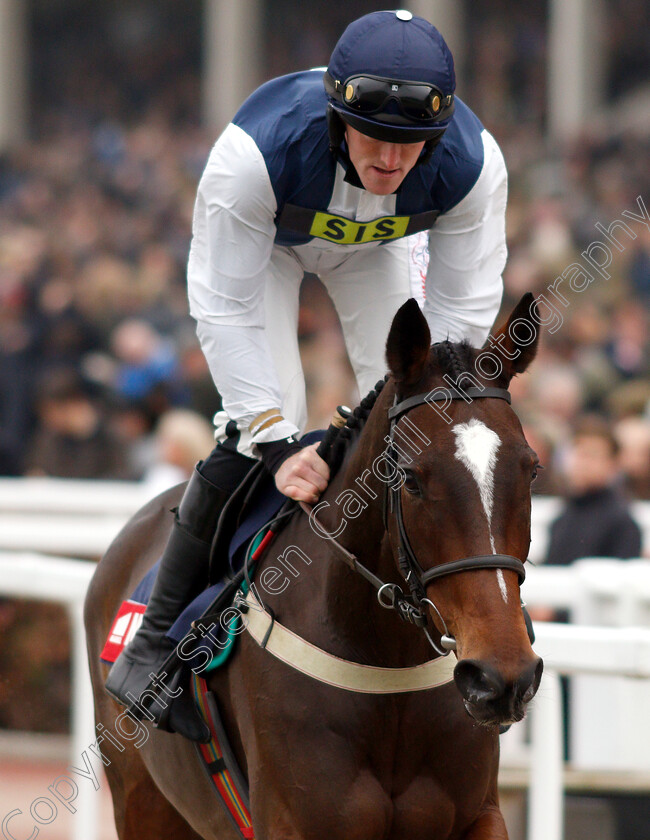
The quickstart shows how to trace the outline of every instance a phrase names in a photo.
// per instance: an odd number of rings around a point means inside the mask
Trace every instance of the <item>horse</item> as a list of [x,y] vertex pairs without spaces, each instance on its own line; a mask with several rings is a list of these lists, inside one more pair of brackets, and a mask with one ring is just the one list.
[[[218,702],[236,759],[249,784],[252,823],[259,840],[508,840],[498,800],[499,727],[520,720],[539,685],[543,665],[532,649],[518,591],[530,542],[530,486],[538,464],[508,399],[507,386],[534,358],[538,339],[533,296],[528,293],[482,351],[461,343],[432,343],[427,323],[414,300],[406,303],[395,315],[385,347],[389,373],[361,427],[350,437],[342,465],[309,516],[297,510],[258,564],[258,578],[290,547],[298,547],[304,562],[281,591],[266,590],[263,600],[293,633],[340,659],[387,669],[402,669],[439,659],[449,664],[453,679],[428,690],[376,694],[347,690],[322,682],[282,662],[243,631],[229,663],[205,677]],[[134,724],[142,736],[127,744],[99,735],[120,840],[236,840],[239,836],[218,803],[191,742],[145,723]],[[128,522],[99,563],[86,597],[85,616],[98,732],[108,733],[126,713],[103,689],[106,667],[98,658],[116,610],[162,552],[182,486],[155,498]],[[427,626],[400,620],[399,611],[380,608],[402,605],[402,617],[418,603]],[[401,594],[410,588],[421,595],[416,603]],[[381,591],[367,582],[375,576]]]

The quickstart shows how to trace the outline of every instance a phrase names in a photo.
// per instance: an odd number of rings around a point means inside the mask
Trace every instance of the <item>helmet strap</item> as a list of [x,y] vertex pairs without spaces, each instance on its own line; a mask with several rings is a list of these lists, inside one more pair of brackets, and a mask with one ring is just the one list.
[[331,103],[328,103],[326,112],[329,138],[329,143],[330,151],[336,154],[340,153],[340,148],[345,138],[345,132],[346,128],[343,120],[333,107]]
[[436,136],[426,141],[424,147],[423,151],[416,162],[415,166],[423,165],[429,162],[444,133],[444,129]]
[[346,149],[344,145],[346,126],[344,121],[332,106],[328,103],[327,110],[327,117],[330,151],[337,159],[341,160],[346,169],[346,173],[345,180],[353,185],[361,188],[362,184]]

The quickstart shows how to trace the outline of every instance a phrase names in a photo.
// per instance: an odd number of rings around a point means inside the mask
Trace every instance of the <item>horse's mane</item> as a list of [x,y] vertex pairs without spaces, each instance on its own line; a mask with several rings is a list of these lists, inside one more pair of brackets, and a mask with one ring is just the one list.
[[[332,476],[338,471],[346,455],[356,443],[376,401],[389,377],[388,373],[384,379],[377,382],[375,386],[361,401],[352,412],[338,433],[328,454],[328,461]],[[466,341],[454,343],[447,340],[432,345],[430,353],[430,364],[442,375],[448,374],[455,382],[461,374],[470,370],[473,354],[473,350],[470,344]]]
[[378,381],[375,386],[361,401],[353,410],[340,430],[333,442],[327,458],[332,477],[338,471],[347,453],[356,442],[362,429],[365,425],[375,403],[389,377],[388,375],[383,379]]
[[442,375],[448,374],[455,382],[462,373],[470,371],[474,355],[474,351],[469,342],[465,340],[461,342],[453,343],[447,340],[434,344],[431,349],[431,360]]

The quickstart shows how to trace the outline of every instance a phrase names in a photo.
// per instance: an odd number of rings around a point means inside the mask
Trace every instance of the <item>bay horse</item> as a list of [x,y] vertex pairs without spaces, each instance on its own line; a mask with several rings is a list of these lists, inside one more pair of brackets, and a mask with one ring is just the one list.
[[[389,377],[318,506],[318,526],[337,540],[323,538],[310,518],[297,511],[258,565],[257,577],[289,546],[299,546],[308,560],[281,593],[265,595],[264,601],[295,634],[344,660],[398,670],[437,657],[424,631],[378,605],[376,589],[340,559],[341,546],[379,578],[407,590],[403,574],[410,558],[425,595],[431,643],[452,649],[453,680],[434,689],[383,694],[356,693],[318,681],[276,659],[244,631],[229,664],[207,675],[241,769],[248,781],[255,838],[268,840],[508,840],[498,800],[499,725],[520,720],[539,685],[543,664],[531,648],[518,592],[530,539],[530,487],[537,463],[506,396],[510,379],[527,368],[536,353],[537,333],[532,295],[525,295],[493,339],[490,352],[445,342],[431,346],[427,323],[413,300],[396,313],[386,344]],[[223,812],[190,741],[138,722],[146,737],[119,749],[107,738],[101,743],[120,840],[237,840],[238,835]],[[163,550],[182,487],[168,491],[145,506],[123,529],[98,565],[84,605],[97,723],[111,731],[123,710],[103,691],[106,668],[98,658],[115,613]],[[394,470],[383,485],[369,467],[386,457],[388,444]],[[419,454],[404,447],[404,433],[416,430]]]

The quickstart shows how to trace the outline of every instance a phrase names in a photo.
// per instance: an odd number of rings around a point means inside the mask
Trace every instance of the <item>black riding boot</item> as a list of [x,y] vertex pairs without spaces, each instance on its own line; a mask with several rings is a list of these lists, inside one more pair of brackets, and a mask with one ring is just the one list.
[[[178,690],[165,692],[164,686],[169,684],[169,675],[157,673],[176,645],[164,636],[180,613],[206,585],[211,544],[220,513],[230,494],[212,484],[195,469],[179,505],[170,537],[161,560],[160,566],[141,626],[134,637],[112,666],[105,684],[109,694],[129,708],[134,717],[158,721],[166,710],[172,695],[176,698],[166,718],[168,727],[193,740],[202,741],[209,740],[209,730],[196,711],[196,706],[186,690],[181,694]],[[156,674],[158,691],[147,690]]]

